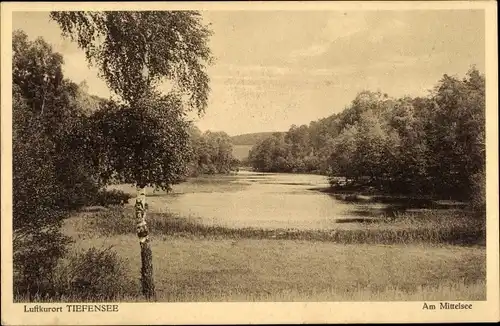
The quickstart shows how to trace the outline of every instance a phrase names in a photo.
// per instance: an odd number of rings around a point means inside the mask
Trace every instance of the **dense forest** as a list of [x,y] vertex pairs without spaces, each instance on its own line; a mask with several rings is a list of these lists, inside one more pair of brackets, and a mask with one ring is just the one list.
[[[38,292],[49,281],[55,265],[67,249],[68,238],[60,232],[61,223],[72,212],[84,206],[127,200],[131,196],[114,191],[107,191],[105,186],[111,181],[133,183],[131,166],[136,159],[133,149],[138,146],[154,157],[144,157],[154,163],[160,160],[164,174],[157,177],[169,179],[171,183],[180,182],[190,176],[206,173],[227,173],[236,167],[237,162],[232,156],[232,145],[227,134],[220,132],[201,132],[182,116],[178,105],[170,103],[167,96],[159,106],[163,111],[156,116],[139,115],[122,104],[89,94],[85,83],[77,84],[64,77],[63,70],[64,59],[59,53],[55,53],[50,45],[41,38],[31,41],[23,31],[18,30],[13,33],[13,61],[12,65],[13,91],[13,196],[14,276],[15,286],[19,291]],[[147,124],[148,128],[138,134],[139,124]],[[147,173],[158,173],[158,169],[146,170]],[[120,177],[113,172],[118,169],[122,170]]]
[[380,92],[364,91],[358,94],[349,106],[341,112],[303,126],[293,126],[285,134],[277,133],[261,141],[250,150],[249,162],[255,170],[269,172],[294,172],[317,173],[329,175],[332,186],[344,188],[354,187],[399,194],[426,195],[448,198],[484,200],[485,168],[485,77],[473,66],[462,80],[445,74],[427,97],[411,97],[393,98]]

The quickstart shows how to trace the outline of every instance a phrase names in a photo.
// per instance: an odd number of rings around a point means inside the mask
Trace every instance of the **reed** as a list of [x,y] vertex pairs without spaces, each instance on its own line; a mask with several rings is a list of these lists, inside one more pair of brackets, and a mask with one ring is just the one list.
[[[170,213],[148,213],[148,223],[153,234],[192,238],[197,237],[213,239],[277,239],[319,241],[346,244],[399,244],[422,243],[468,245],[485,245],[485,225],[484,220],[475,216],[473,212],[463,211],[429,210],[424,212],[414,213],[407,213],[378,220],[367,221],[363,223],[350,223],[349,227],[339,222],[338,227],[331,229],[306,230],[298,229],[235,228],[219,225],[204,225],[188,218],[180,217]],[[103,235],[117,235],[134,233],[133,214],[126,209],[116,207],[106,211],[85,213],[86,225],[81,229],[90,232],[97,232]]]

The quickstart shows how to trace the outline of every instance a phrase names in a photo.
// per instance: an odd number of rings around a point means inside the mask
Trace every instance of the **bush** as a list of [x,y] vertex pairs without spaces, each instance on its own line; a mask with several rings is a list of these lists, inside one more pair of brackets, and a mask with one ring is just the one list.
[[13,236],[13,281],[15,293],[30,297],[48,295],[50,291],[50,285],[53,269],[59,258],[64,255],[68,239],[61,234],[59,227],[67,214],[60,199],[66,191],[64,185],[57,180],[57,173],[54,161],[53,142],[40,131],[40,125],[37,121],[33,121],[18,93],[14,92],[13,117]]
[[112,246],[104,249],[91,248],[87,250],[82,250],[73,253],[61,261],[55,269],[55,273],[53,281],[54,291],[57,297],[62,299],[67,298],[78,301],[103,301],[116,300],[125,296],[130,296],[137,295],[139,288],[132,278],[127,273],[128,268],[125,261],[117,256],[116,252],[112,251]]
[[39,232],[22,235],[14,234],[13,250],[13,284],[15,297],[22,297],[28,300],[38,297],[49,297],[54,294],[53,283],[54,270],[60,258],[66,254],[66,246],[70,242],[69,238],[61,234],[59,230],[55,228]]
[[112,189],[114,190],[101,190],[96,194],[95,201],[95,205],[103,206],[114,205],[122,205],[129,202],[129,201],[133,196],[120,190]]
[[475,174],[471,177],[472,184],[471,191],[472,192],[471,197],[471,205],[474,210],[478,212],[486,212],[486,177],[484,171]]

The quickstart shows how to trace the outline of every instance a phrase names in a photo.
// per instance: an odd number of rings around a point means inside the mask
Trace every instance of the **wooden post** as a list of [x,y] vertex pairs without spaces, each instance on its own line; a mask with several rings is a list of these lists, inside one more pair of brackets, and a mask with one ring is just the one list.
[[146,188],[142,185],[137,185],[137,195],[135,207],[135,211],[137,223],[137,233],[139,240],[141,251],[141,282],[143,295],[149,300],[156,300],[156,296],[154,282],[153,273],[152,252],[150,244],[149,235],[146,220]]

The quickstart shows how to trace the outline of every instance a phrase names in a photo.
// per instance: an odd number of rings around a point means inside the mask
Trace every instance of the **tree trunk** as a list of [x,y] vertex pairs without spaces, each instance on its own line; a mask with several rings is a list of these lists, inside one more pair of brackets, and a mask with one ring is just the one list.
[[[156,297],[153,274],[153,269],[152,254],[146,221],[146,190],[142,176],[138,180],[142,181],[137,185],[137,190],[138,192],[136,202],[137,234],[139,238],[141,253],[141,275],[142,291],[146,299],[156,301]],[[144,54],[144,61],[142,73],[142,77],[149,86],[149,81],[148,52],[148,34],[144,38],[146,50]],[[146,97],[150,87],[146,87],[142,96]]]
[[143,295],[149,300],[156,300],[156,296],[154,283],[153,272],[152,253],[146,220],[146,189],[143,185],[137,187],[137,195],[135,207],[135,211],[137,222],[137,234],[139,238],[141,253],[141,261],[142,265],[141,270],[141,282]]

